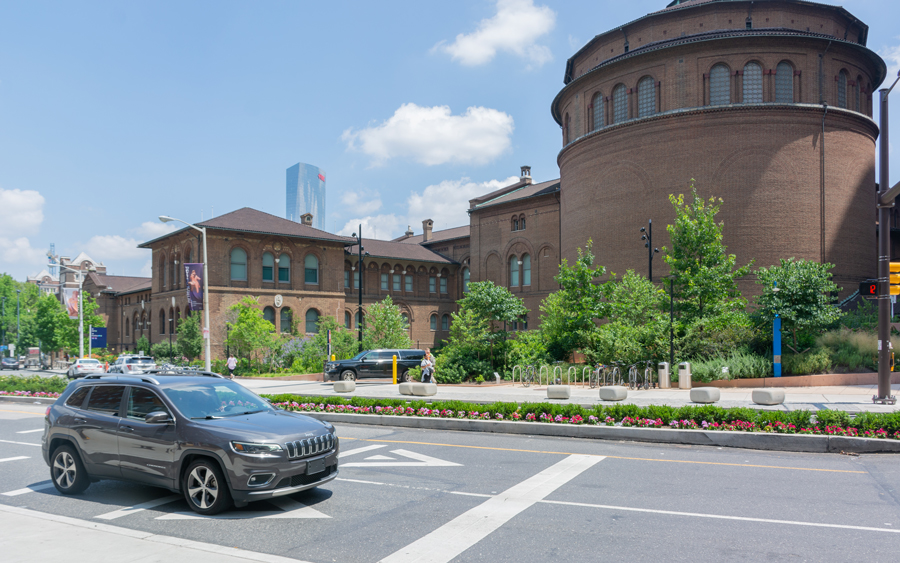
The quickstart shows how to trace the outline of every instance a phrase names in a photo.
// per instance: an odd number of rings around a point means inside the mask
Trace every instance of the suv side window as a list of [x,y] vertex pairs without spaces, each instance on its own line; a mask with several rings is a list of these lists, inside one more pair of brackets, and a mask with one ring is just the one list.
[[82,408],[86,397],[90,387],[86,386],[78,390],[73,393],[67,400],[65,404],[68,406],[75,408]]
[[424,356],[424,351],[412,350],[408,351],[400,351],[401,357],[405,360],[421,360]]
[[138,420],[144,420],[147,414],[154,412],[163,411],[167,413],[171,416],[171,413],[159,397],[151,391],[143,388],[131,387],[130,394],[127,405],[126,416],[131,419]]
[[106,414],[117,416],[119,412],[121,401],[125,387],[115,385],[99,385],[94,387],[87,404],[87,410],[99,412]]

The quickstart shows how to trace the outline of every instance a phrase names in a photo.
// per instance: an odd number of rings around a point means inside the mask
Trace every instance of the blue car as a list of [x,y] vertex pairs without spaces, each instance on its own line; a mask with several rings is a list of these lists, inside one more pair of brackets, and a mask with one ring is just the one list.
[[0,360],[0,369],[11,369],[15,370],[19,368],[18,359],[10,357],[5,357]]

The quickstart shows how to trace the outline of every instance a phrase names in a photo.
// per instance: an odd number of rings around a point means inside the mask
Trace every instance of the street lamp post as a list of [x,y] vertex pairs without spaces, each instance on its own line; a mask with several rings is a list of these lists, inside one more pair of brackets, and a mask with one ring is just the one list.
[[203,281],[203,297],[204,321],[205,327],[204,331],[205,345],[205,371],[211,371],[211,342],[209,312],[208,283],[207,237],[205,227],[199,227],[179,219],[166,216],[159,216],[159,220],[164,223],[172,221],[177,221],[202,233],[203,249],[203,266],[204,270]]
[[362,322],[363,318],[362,299],[364,274],[363,263],[363,256],[368,256],[368,252],[364,253],[364,249],[362,245],[361,230],[361,223],[359,226],[359,235],[353,232],[352,236],[356,241],[358,249],[358,298],[357,326],[358,330],[358,352],[362,352],[363,335]]
[[648,250],[648,278],[651,282],[653,281],[652,268],[652,261],[655,253],[659,253],[659,249],[652,246],[652,219],[648,221],[648,228],[641,227],[639,232],[646,233],[642,235],[641,240],[646,241],[645,246]]
[[[171,299],[172,307],[169,313],[169,326],[168,328],[170,344],[170,363],[174,363],[173,353],[172,336],[175,327],[174,314],[175,298],[173,295]],[[177,268],[177,262],[176,265]]]
[[[83,283],[85,276],[83,271],[60,265],[60,270],[69,270],[77,274],[76,282],[78,282],[79,300],[78,306],[79,322],[79,358],[84,357],[83,313]],[[92,266],[88,271],[93,271],[95,270]]]
[[19,296],[22,290],[18,289],[16,291],[17,302],[16,311],[17,320],[16,329],[17,329],[16,334],[16,345],[17,353],[20,346],[20,300]]
[[2,331],[2,338],[0,338],[0,344],[5,347],[6,345],[6,331],[5,308],[5,304],[7,297],[3,295],[2,300],[2,308],[0,308],[0,331]]

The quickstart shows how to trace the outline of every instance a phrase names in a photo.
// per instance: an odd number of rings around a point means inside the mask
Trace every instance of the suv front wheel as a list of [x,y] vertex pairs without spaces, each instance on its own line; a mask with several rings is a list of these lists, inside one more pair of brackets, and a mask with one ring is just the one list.
[[201,459],[191,463],[184,475],[182,486],[185,497],[191,509],[202,515],[214,515],[228,509],[232,503],[232,499],[228,486],[220,469],[216,463],[209,460]]
[[51,467],[51,475],[55,488],[61,493],[67,495],[82,493],[90,484],[90,479],[74,447],[70,445],[62,445],[54,451]]
[[404,370],[400,375],[398,378],[398,382],[404,383],[412,381],[411,380],[410,375],[408,370]]
[[356,379],[356,375],[354,371],[352,370],[346,370],[341,373],[341,379],[347,381],[352,381]]

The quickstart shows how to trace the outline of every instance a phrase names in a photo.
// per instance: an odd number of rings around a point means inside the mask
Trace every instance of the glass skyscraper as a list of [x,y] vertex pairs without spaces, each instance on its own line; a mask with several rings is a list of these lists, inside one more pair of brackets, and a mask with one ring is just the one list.
[[313,214],[312,227],[325,231],[325,172],[317,167],[307,164],[299,163],[286,170],[286,218],[301,223],[301,216],[306,213]]

